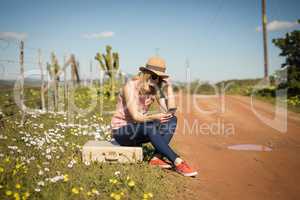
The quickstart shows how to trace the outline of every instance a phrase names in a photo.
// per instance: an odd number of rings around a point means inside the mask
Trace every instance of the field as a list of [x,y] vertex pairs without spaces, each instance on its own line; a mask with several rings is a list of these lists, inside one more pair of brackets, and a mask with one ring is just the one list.
[[[0,199],[7,199],[127,199],[174,199],[176,185],[184,180],[178,175],[174,173],[170,176],[164,171],[149,166],[147,162],[153,150],[151,146],[144,146],[145,156],[144,162],[133,164],[117,164],[83,163],[81,159],[81,153],[82,145],[87,141],[92,139],[101,140],[109,139],[111,133],[107,130],[111,115],[102,115],[97,108],[86,117],[76,113],[72,118],[72,123],[68,123],[71,117],[65,112],[55,112],[26,114],[24,125],[21,125],[21,113],[18,107],[13,104],[13,95],[11,90],[2,89],[0,96],[1,113],[0,136]],[[75,103],[79,106],[85,107],[92,99],[101,103],[97,96],[91,96],[86,89],[82,88],[75,92]],[[34,88],[25,89],[25,99],[36,99],[25,103],[27,107],[36,108],[40,106],[38,89]],[[115,102],[105,100],[104,111],[114,109]]]
[[[5,88],[1,89],[0,158],[0,191],[1,199],[196,199],[241,199],[297,199],[300,195],[297,188],[299,178],[297,171],[300,165],[298,157],[300,143],[298,134],[300,118],[299,114],[289,111],[286,119],[287,130],[283,133],[263,123],[252,110],[254,109],[262,115],[269,118],[275,115],[274,104],[265,101],[261,101],[261,97],[256,98],[252,106],[248,96],[225,95],[225,108],[223,112],[218,109],[214,114],[207,114],[196,109],[213,110],[220,105],[220,99],[210,95],[196,95],[196,101],[191,102],[190,95],[179,91],[176,96],[178,105],[178,126],[171,144],[175,149],[200,175],[195,178],[187,178],[183,177],[172,170],[163,170],[151,167],[147,163],[153,153],[153,147],[149,144],[143,145],[144,155],[144,161],[136,164],[122,164],[82,163],[81,154],[82,145],[90,139],[107,140],[111,137],[108,128],[112,112],[117,100],[109,100],[103,92],[92,93],[84,85],[74,91],[75,104],[81,108],[87,108],[92,101],[98,102],[94,110],[87,115],[73,113],[61,111],[38,112],[27,114],[22,125],[22,114],[14,102],[12,91]],[[31,108],[40,108],[39,88],[30,87],[25,89],[25,105]],[[227,148],[236,144],[264,145],[271,148],[272,152],[254,151],[232,151]],[[150,110],[158,109],[155,105]]]

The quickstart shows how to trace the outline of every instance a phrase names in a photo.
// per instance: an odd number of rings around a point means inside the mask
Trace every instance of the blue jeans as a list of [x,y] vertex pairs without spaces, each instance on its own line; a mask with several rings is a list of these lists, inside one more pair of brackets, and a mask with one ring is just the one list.
[[174,162],[178,155],[170,148],[169,144],[172,138],[176,128],[177,124],[177,118],[178,117],[174,116],[167,121],[168,122],[161,123],[157,120],[140,123],[130,123],[118,129],[113,129],[113,136],[118,143],[122,146],[140,146],[144,143],[150,142],[155,147],[156,152],[166,157],[171,161]]

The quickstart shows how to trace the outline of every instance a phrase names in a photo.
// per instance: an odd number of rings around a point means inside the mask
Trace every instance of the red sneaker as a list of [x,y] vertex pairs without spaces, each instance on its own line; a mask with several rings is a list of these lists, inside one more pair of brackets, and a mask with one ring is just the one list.
[[153,159],[153,157],[149,162],[149,164],[153,166],[157,166],[161,168],[167,169],[172,168],[172,166],[163,160],[158,158]]
[[192,170],[190,166],[188,166],[188,164],[184,161],[179,164],[180,165],[175,166],[175,169],[176,171],[184,176],[188,176],[188,177],[192,176],[196,176],[198,174],[197,171]]

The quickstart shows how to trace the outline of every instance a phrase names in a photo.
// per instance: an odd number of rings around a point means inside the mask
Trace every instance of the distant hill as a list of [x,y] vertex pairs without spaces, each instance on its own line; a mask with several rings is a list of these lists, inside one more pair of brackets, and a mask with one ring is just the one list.
[[[41,85],[41,81],[36,79],[25,79],[24,82],[25,85],[31,87],[36,87]],[[0,80],[0,88],[2,88],[13,87],[16,81],[17,80]]]

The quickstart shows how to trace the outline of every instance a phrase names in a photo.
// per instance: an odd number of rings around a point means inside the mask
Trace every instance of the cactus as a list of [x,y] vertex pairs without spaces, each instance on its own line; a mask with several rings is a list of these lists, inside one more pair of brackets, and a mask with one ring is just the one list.
[[115,99],[115,93],[114,95],[115,87],[115,80],[117,72],[119,69],[119,57],[118,53],[115,52],[111,53],[112,47],[108,45],[106,47],[106,54],[102,54],[98,53],[96,54],[95,59],[96,60],[100,63],[100,66],[109,77],[110,81],[110,86],[111,92],[109,93],[110,95],[110,99],[113,100]]
[[79,71],[79,62],[76,62],[76,59],[74,54],[72,54],[71,57],[71,72],[72,82],[74,83],[78,83],[80,82]]
[[[52,52],[51,55],[51,64],[47,63],[47,69],[51,78],[51,79],[55,77],[55,76],[58,72],[60,69],[60,64],[59,66],[58,61],[54,52]],[[59,81],[60,80],[59,77],[56,77],[56,81]]]
[[53,98],[55,109],[57,109],[58,101],[58,83],[60,80],[59,76],[56,77],[56,74],[59,72],[60,68],[60,64],[59,66],[58,61],[54,52],[52,52],[51,55],[51,64],[47,63],[47,69],[51,79],[53,82],[52,88],[53,90]]

